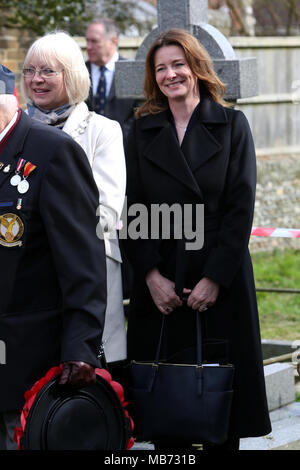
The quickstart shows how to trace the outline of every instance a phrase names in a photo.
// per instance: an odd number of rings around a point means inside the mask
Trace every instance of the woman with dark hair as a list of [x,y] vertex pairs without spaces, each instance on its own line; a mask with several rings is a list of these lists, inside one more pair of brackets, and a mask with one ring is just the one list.
[[[144,239],[133,237],[126,241],[127,253],[133,267],[135,276],[128,321],[128,358],[145,361],[154,359],[163,315],[167,315],[167,342],[164,360],[180,362],[195,362],[196,311],[200,311],[204,330],[204,337],[224,340],[224,351],[206,350],[206,359],[221,362],[229,362],[235,365],[234,395],[229,430],[228,440],[219,447],[204,443],[204,450],[239,450],[239,438],[269,434],[271,430],[266,397],[261,348],[259,323],[252,266],[248,248],[254,209],[256,178],[256,161],[252,135],[244,114],[231,108],[223,101],[225,86],[215,74],[210,56],[194,36],[185,31],[174,28],[161,34],[151,46],[146,59],[145,102],[139,109],[126,149],[128,207],[139,202],[151,212],[151,207],[167,204],[170,208],[175,204],[180,205],[183,214],[188,204],[194,209],[192,220],[188,220],[193,230],[197,229],[196,209],[199,204],[204,204],[204,242],[202,247],[175,238],[175,227],[169,239],[161,237]],[[156,443],[156,448],[190,447],[192,443],[184,442],[184,429],[181,444],[172,441]]]

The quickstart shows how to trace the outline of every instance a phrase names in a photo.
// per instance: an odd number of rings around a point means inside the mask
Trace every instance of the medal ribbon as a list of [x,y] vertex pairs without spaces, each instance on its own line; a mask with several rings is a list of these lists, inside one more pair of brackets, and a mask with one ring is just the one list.
[[16,172],[19,173],[22,168],[26,162],[27,161],[21,158],[19,158],[18,163],[16,168]]
[[27,162],[24,168],[23,177],[26,178],[33,172],[36,167],[36,165],[34,165],[30,162]]

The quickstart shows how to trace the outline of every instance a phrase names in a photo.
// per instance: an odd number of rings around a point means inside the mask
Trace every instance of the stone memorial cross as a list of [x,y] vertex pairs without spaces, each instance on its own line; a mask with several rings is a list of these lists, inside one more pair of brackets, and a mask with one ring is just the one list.
[[212,58],[215,70],[220,79],[227,84],[225,99],[231,101],[257,95],[257,75],[256,58],[237,58],[231,45],[225,36],[214,27],[208,23],[208,9],[207,0],[157,0],[157,6],[158,26],[150,32],[139,48],[135,60],[121,61],[117,62],[115,76],[117,97],[129,97],[137,99],[143,99],[144,66],[147,52],[151,44],[161,32],[171,28],[179,28],[184,29],[192,33],[207,50]]

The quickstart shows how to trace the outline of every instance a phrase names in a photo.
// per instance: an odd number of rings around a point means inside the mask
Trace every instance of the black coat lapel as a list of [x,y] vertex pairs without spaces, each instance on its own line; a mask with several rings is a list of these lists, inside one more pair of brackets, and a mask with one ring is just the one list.
[[203,197],[202,193],[192,174],[183,154],[180,147],[170,123],[166,120],[160,124],[162,124],[161,128],[157,130],[157,134],[145,150],[145,157],[152,161],[156,165],[166,172],[170,174],[188,188],[193,191],[202,199]]
[[144,132],[151,131],[153,136],[154,130],[157,131],[145,151],[145,156],[154,163],[175,178],[202,198],[202,191],[192,173],[214,155],[222,149],[222,146],[207,128],[207,124],[213,127],[220,124],[226,124],[228,120],[225,108],[208,97],[203,95],[200,103],[197,109],[195,120],[182,144],[181,149],[167,116],[167,112],[163,112],[156,115],[149,115],[144,118],[141,128]]
[[107,102],[110,102],[115,96],[115,81],[114,76],[113,78],[110,89],[109,94],[107,98]]
[[225,124],[228,120],[224,107],[217,103],[206,95],[202,95],[201,100],[195,111],[188,128],[186,137],[183,141],[182,146],[182,150],[189,162],[190,167],[193,172],[218,152],[222,149],[222,145],[216,140],[212,133],[208,130],[207,126],[208,124],[212,128],[216,125]]
[[222,147],[220,143],[215,139],[201,122],[198,121],[188,132],[188,134],[184,140],[181,147],[184,154],[188,160],[190,167],[193,172],[219,151],[220,151]]
[[[107,96],[107,101],[110,102],[114,97],[115,99],[116,94],[115,89],[115,76],[113,76],[113,80],[112,81],[111,86],[108,97]],[[119,55],[119,57],[118,61],[123,61],[127,59]]]

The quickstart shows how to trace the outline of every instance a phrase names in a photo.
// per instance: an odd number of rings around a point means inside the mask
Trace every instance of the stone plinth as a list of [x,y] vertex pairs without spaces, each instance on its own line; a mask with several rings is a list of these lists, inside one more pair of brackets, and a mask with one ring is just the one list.
[[291,403],[295,400],[295,389],[294,366],[290,363],[274,363],[276,364],[271,364],[264,367],[267,397],[268,403],[268,407],[270,411],[284,406]]

